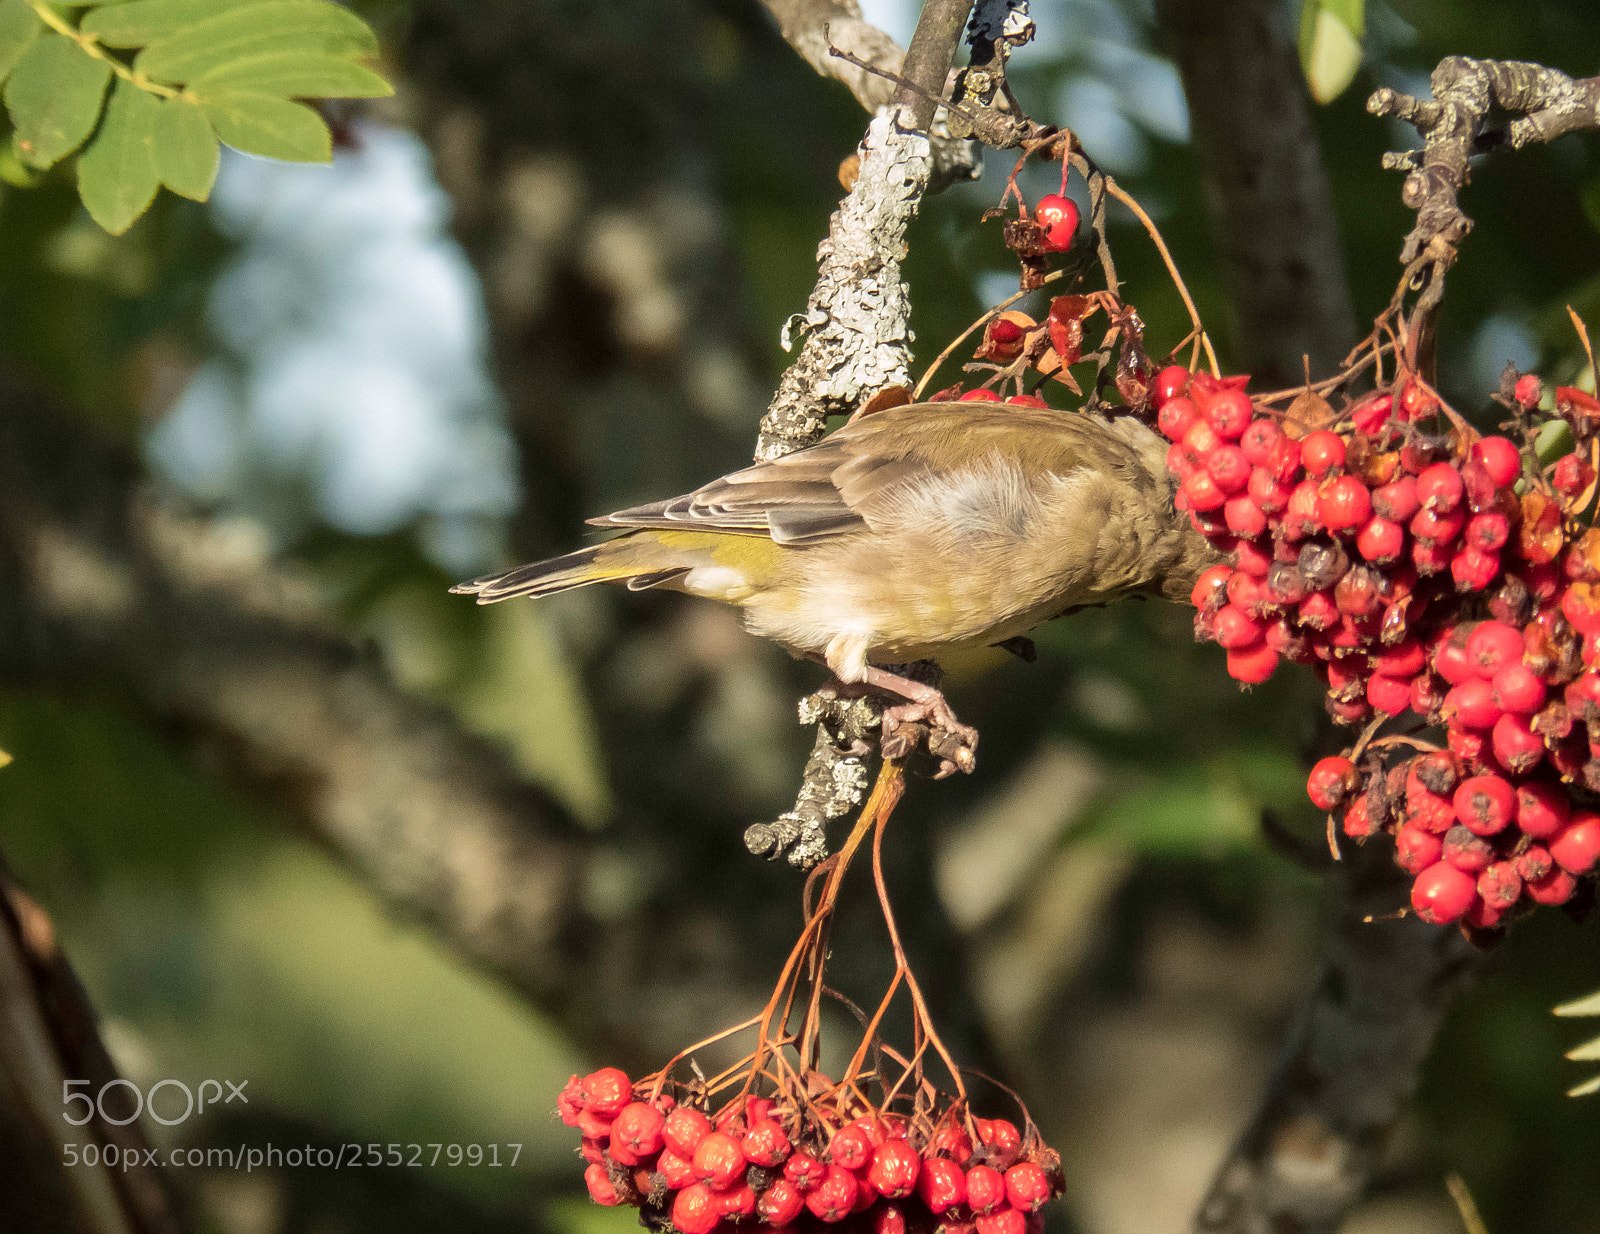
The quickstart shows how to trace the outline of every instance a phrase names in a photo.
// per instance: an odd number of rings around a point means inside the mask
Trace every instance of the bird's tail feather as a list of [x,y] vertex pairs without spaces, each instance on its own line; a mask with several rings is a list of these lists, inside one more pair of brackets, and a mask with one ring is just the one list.
[[475,595],[480,605],[524,595],[539,596],[554,594],[594,583],[626,581],[632,591],[659,585],[686,572],[688,567],[662,568],[663,562],[646,560],[650,554],[639,552],[631,542],[635,537],[626,537],[460,584],[451,588],[451,593]]

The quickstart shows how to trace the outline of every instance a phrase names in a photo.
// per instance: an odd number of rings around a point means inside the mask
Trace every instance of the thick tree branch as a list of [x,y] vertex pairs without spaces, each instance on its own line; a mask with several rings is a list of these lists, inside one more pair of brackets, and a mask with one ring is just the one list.
[[1314,373],[1332,374],[1358,337],[1331,200],[1296,56],[1278,0],[1157,0],[1157,15],[1183,80],[1213,231],[1235,318],[1235,359],[1265,387],[1288,385],[1303,378],[1303,356],[1309,355]]
[[[843,82],[866,110],[873,114],[891,102],[896,88],[891,76],[901,72],[906,52],[885,32],[865,21],[857,0],[761,0],[777,22],[783,39],[821,76]],[[875,72],[831,53],[833,48],[847,52],[879,71]]]

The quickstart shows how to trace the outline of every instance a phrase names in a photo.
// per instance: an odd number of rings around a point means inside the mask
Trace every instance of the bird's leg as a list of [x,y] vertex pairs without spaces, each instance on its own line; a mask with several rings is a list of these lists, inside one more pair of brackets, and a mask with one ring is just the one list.
[[958,771],[969,773],[975,768],[975,752],[979,735],[975,729],[960,722],[937,687],[867,664],[863,678],[865,683],[879,690],[898,695],[908,701],[885,709],[882,718],[882,751],[885,757],[903,757],[917,744],[915,738],[899,731],[906,725],[924,724],[928,727],[927,744],[929,752],[940,759],[940,768],[935,778],[944,778]]

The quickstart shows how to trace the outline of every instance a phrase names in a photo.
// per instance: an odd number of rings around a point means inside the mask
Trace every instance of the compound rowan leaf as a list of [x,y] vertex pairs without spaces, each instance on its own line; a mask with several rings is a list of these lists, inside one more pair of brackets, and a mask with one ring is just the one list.
[[321,116],[303,104],[261,94],[241,92],[200,99],[199,105],[223,142],[241,151],[289,161],[310,162],[331,162],[331,135]]
[[35,10],[23,0],[0,0],[0,83],[5,80],[13,68],[39,35],[43,26]]
[[158,170],[162,181],[172,192],[197,201],[207,201],[216,176],[220,159],[220,145],[211,124],[198,104],[185,100],[171,100],[161,103],[156,153]]
[[22,56],[5,84],[4,99],[15,127],[14,144],[21,160],[37,168],[47,168],[78,147],[93,131],[112,70],[105,61],[87,56],[75,42],[52,31],[35,40]]
[[95,35],[103,44],[113,47],[142,47],[214,17],[225,11],[258,0],[126,0],[126,2],[103,5],[86,15],[78,28],[85,33]]
[[90,216],[111,235],[121,234],[149,207],[160,184],[157,149],[162,123],[162,102],[153,95],[121,79],[114,86],[98,131],[77,162],[79,194]]
[[1364,0],[1304,0],[1299,45],[1301,62],[1311,95],[1318,103],[1328,103],[1341,94],[1354,77],[1362,60],[1362,36],[1364,32]]
[[201,97],[217,91],[261,93],[286,98],[341,98],[382,97],[394,94],[392,86],[375,72],[351,61],[330,56],[293,51],[277,51],[236,60],[191,80],[190,87]]
[[133,68],[158,80],[181,84],[241,60],[259,56],[295,52],[347,58],[375,55],[379,49],[375,35],[359,17],[325,0],[262,0],[230,9],[150,44],[136,58]]

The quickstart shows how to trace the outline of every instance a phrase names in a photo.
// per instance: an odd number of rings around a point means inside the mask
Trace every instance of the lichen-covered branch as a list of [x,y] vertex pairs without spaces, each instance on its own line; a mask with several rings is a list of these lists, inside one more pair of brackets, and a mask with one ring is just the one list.
[[[1424,143],[1424,149],[1385,155],[1384,166],[1407,171],[1401,199],[1418,217],[1402,248],[1401,262],[1408,267],[1408,283],[1420,291],[1416,312],[1424,315],[1440,302],[1444,275],[1455,260],[1460,243],[1471,230],[1472,220],[1459,208],[1459,193],[1469,178],[1470,158],[1493,149],[1517,148],[1579,130],[1600,128],[1600,78],[1574,79],[1559,71],[1527,62],[1482,60],[1458,56],[1442,59],[1431,74],[1432,100],[1420,100],[1385,86],[1370,97],[1366,107],[1375,115],[1397,117],[1415,126]],[[1488,130],[1485,124],[1495,113],[1509,114],[1510,121]]]
[[860,150],[861,164],[856,183],[831,220],[828,237],[819,248],[819,275],[803,315],[796,315],[785,330],[787,340],[797,328],[806,331],[798,358],[785,372],[762,423],[755,458],[768,461],[819,440],[830,415],[853,413],[866,398],[891,385],[910,385],[910,298],[899,269],[906,252],[905,236],[929,181],[930,146],[926,134],[905,128],[888,112],[871,121]]

